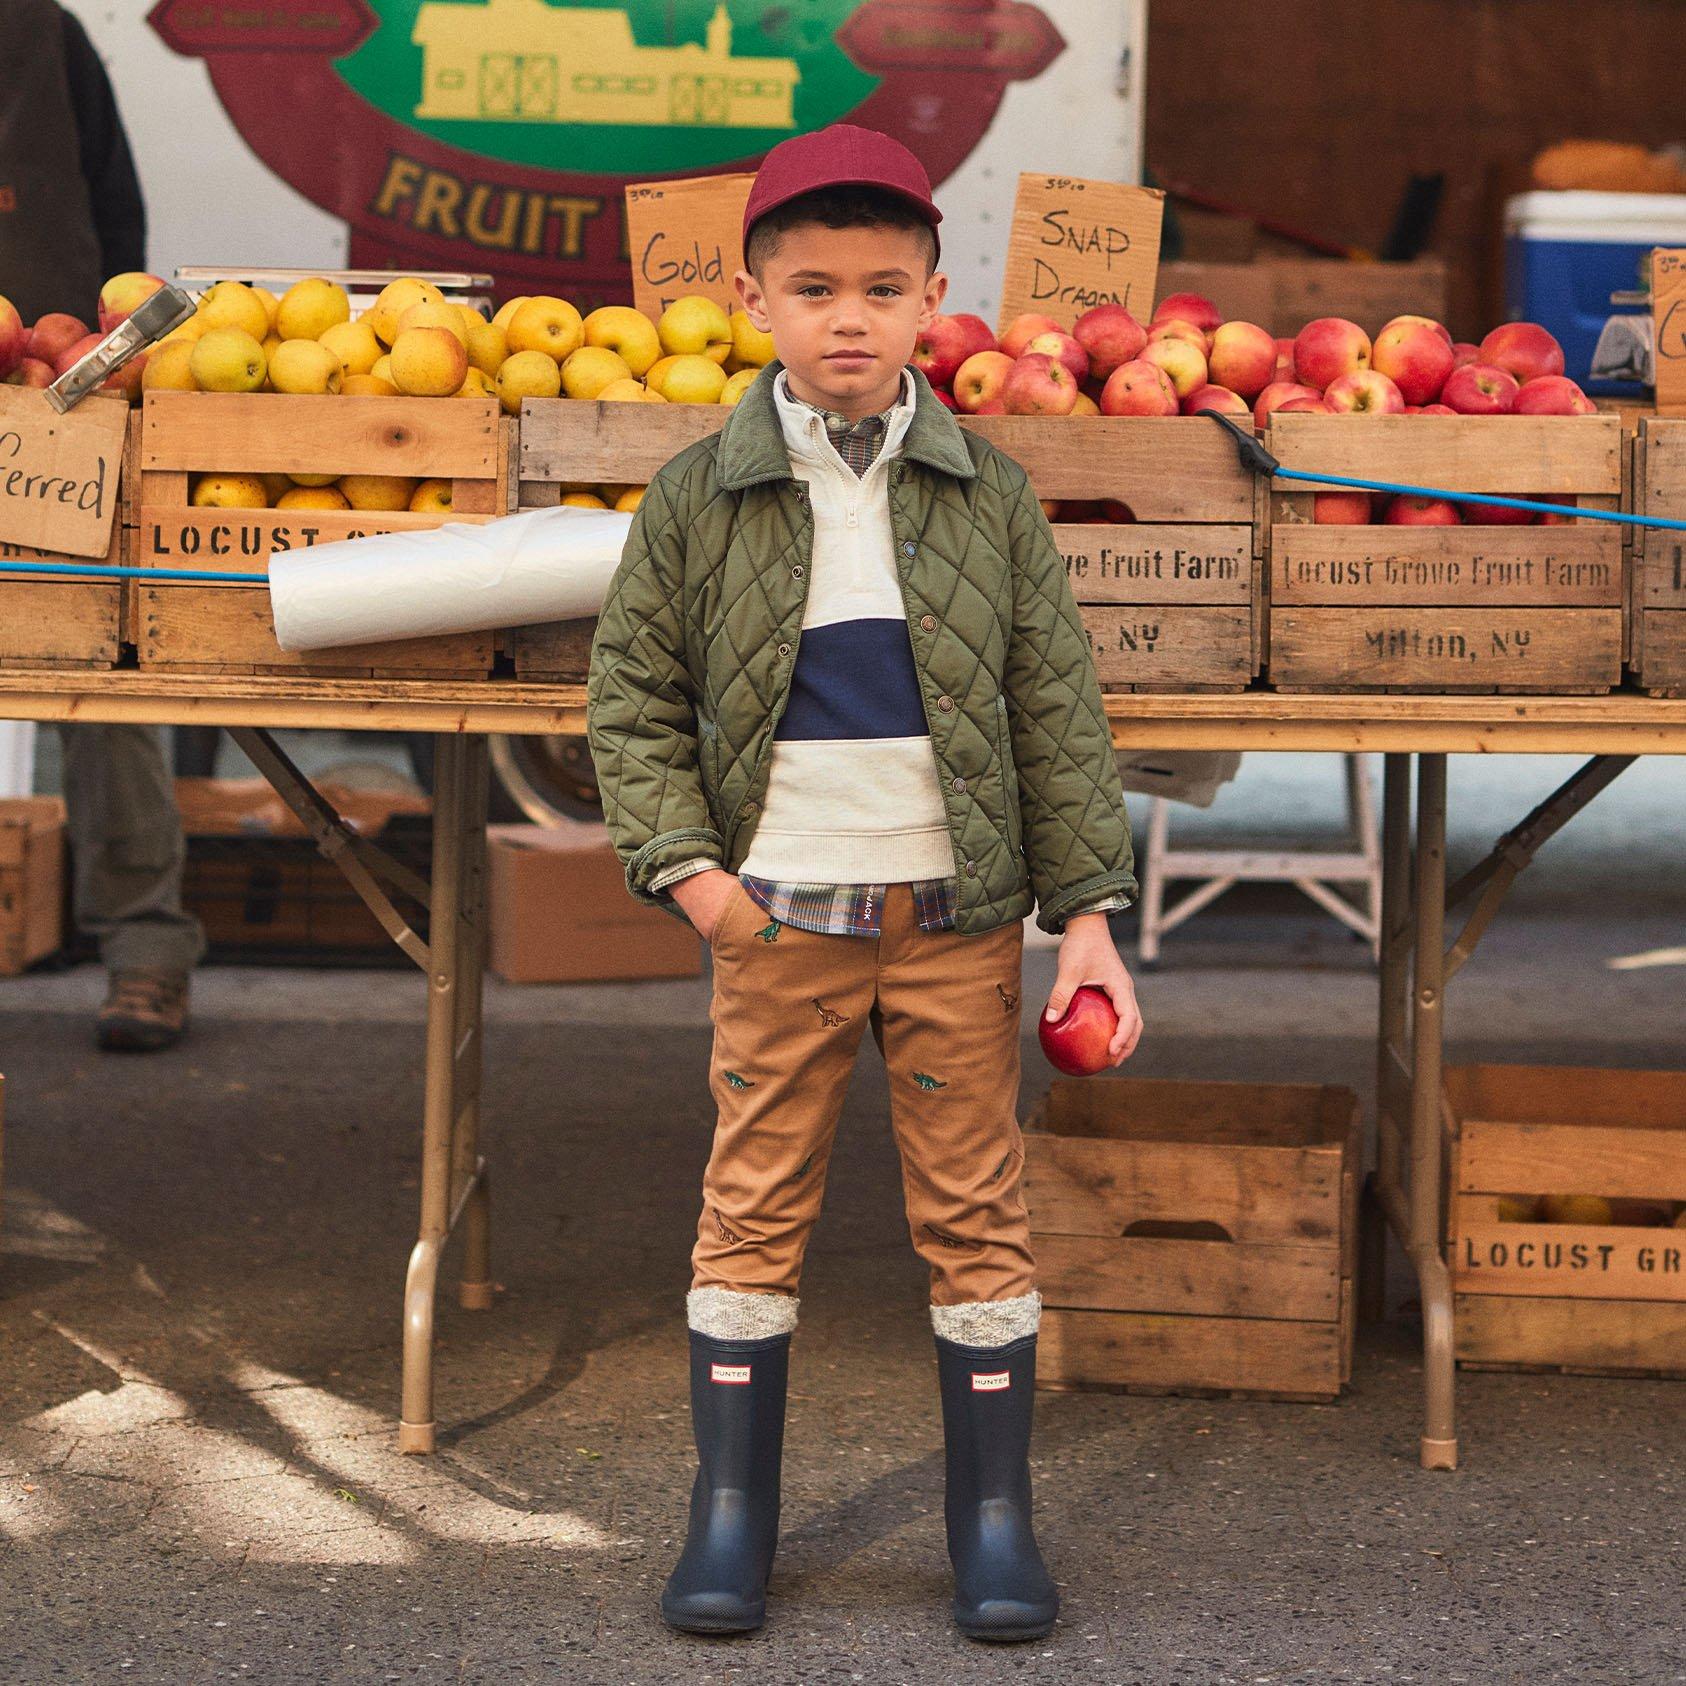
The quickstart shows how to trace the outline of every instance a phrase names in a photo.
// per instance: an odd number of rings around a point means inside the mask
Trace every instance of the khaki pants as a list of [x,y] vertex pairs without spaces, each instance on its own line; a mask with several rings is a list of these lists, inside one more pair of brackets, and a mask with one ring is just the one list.
[[929,1266],[932,1304],[951,1305],[1016,1298],[1033,1290],[1034,1270],[1021,1185],[1022,1138],[1016,1117],[1023,926],[1018,920],[979,935],[921,931],[908,884],[889,886],[880,937],[816,934],[773,922],[740,884],[712,929],[714,1038],[710,1080],[719,1111],[693,1260],[693,1287],[796,1295],[805,1247],[820,1206],[835,1129],[863,1031],[870,1024],[889,1074],[892,1126],[900,1153],[907,1217],[914,1247]]
[[109,970],[140,969],[187,972],[201,959],[205,944],[199,921],[183,910],[181,896],[185,843],[158,727],[74,722],[62,727],[63,788],[74,867],[73,904],[77,925],[99,941],[102,961]]

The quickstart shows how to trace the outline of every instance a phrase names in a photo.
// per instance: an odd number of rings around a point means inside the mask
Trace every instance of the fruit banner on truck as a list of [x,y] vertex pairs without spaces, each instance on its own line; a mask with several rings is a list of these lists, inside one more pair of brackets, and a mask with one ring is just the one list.
[[158,0],[147,19],[174,53],[204,61],[217,96],[245,141],[274,173],[348,226],[352,266],[487,271],[505,293],[545,288],[590,305],[631,300],[623,191],[629,181],[751,171],[777,141],[844,119],[892,133],[919,154],[935,186],[952,177],[990,129],[1010,84],[1038,77],[1070,51],[1062,31],[1033,0],[606,0],[271,0],[259,7]]

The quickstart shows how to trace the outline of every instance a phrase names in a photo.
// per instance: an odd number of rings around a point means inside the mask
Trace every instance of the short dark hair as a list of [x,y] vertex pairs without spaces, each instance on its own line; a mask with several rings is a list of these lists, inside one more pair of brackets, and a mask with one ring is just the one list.
[[871,227],[904,230],[920,235],[925,254],[927,279],[937,266],[937,243],[931,225],[900,195],[872,186],[845,185],[816,189],[785,202],[758,218],[752,227],[745,252],[745,266],[760,280],[766,262],[776,254],[785,234],[798,225],[817,223],[829,228]]

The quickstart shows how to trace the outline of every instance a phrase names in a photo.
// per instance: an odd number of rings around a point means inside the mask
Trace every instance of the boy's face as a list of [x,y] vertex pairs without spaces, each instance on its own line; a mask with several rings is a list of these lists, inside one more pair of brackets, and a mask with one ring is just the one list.
[[787,370],[789,387],[796,396],[857,419],[889,408],[899,397],[902,369],[911,356],[917,339],[939,312],[948,281],[940,271],[925,277],[925,247],[914,231],[877,227],[829,228],[813,222],[788,229],[759,281],[747,270],[739,269],[734,282],[745,312],[757,328],[772,335],[776,354]]

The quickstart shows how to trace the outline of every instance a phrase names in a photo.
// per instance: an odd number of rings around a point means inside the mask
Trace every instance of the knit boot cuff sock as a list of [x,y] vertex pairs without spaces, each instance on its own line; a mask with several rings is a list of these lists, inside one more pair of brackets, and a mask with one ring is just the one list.
[[1033,1290],[1025,1295],[994,1302],[975,1302],[929,1307],[935,1336],[952,1343],[984,1348],[1000,1347],[1037,1333],[1042,1302],[1039,1292]]
[[780,1294],[746,1293],[719,1287],[706,1287],[688,1291],[686,1299],[687,1317],[689,1329],[714,1339],[727,1340],[757,1340],[792,1334],[796,1326],[799,1301],[798,1297]]

